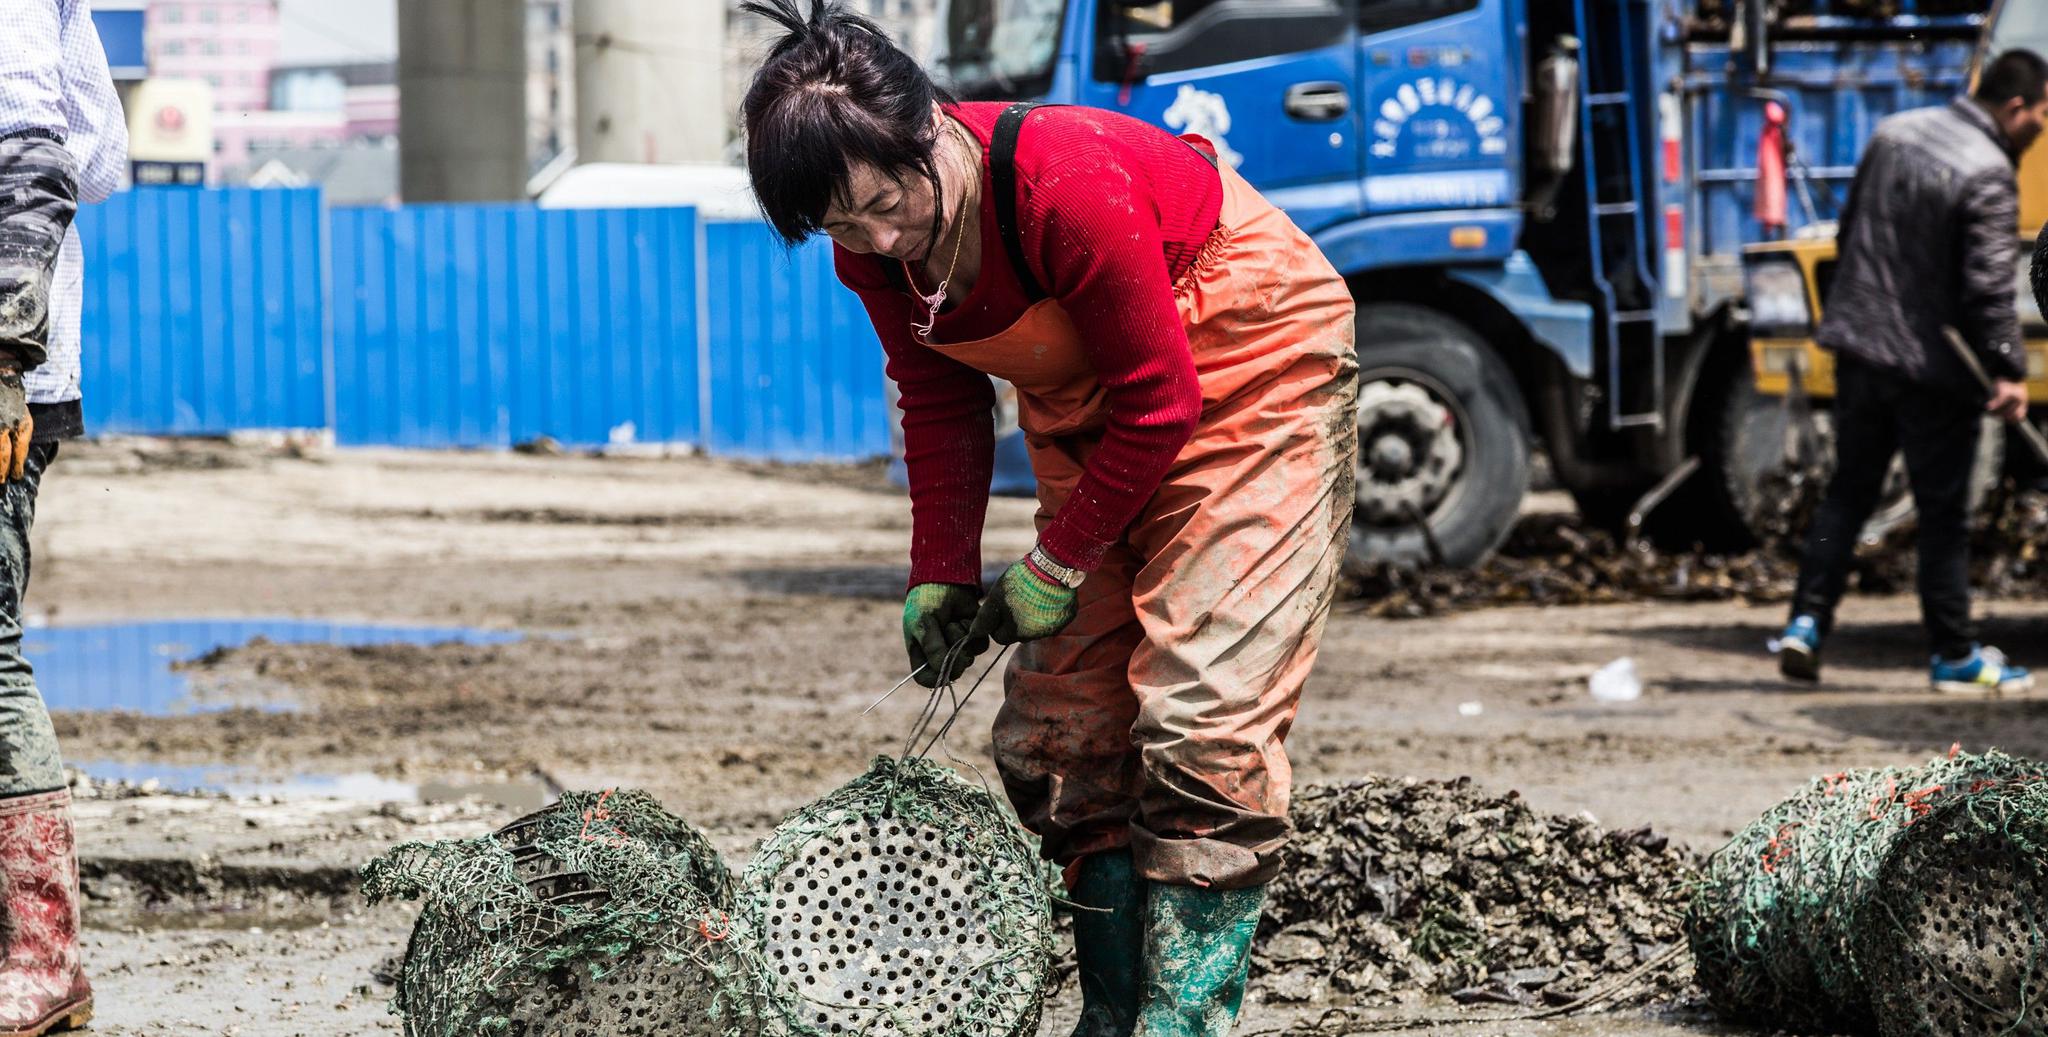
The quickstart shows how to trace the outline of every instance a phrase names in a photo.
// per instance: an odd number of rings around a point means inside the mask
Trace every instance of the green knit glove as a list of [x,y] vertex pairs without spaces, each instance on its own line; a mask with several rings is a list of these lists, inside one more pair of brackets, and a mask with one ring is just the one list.
[[[969,627],[975,617],[980,594],[979,588],[956,584],[926,583],[912,587],[906,598],[903,617],[903,629],[906,648],[918,683],[929,688],[958,678],[973,660],[989,647],[987,636],[970,636]],[[948,673],[940,673],[950,655],[952,662]],[[952,648],[964,640],[970,642],[955,653]]]
[[970,636],[986,636],[1003,645],[1032,641],[1052,636],[1067,626],[1076,616],[1077,592],[1038,571],[1027,559],[1015,563],[1007,569],[989,595],[984,599],[969,631]]

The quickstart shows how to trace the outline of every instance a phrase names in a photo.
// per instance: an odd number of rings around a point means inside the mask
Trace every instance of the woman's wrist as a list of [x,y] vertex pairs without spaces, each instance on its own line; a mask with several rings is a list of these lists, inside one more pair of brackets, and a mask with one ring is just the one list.
[[1078,589],[1085,580],[1087,573],[1079,568],[1067,565],[1057,559],[1041,545],[1035,545],[1025,560],[1027,565],[1050,582],[1072,589]]

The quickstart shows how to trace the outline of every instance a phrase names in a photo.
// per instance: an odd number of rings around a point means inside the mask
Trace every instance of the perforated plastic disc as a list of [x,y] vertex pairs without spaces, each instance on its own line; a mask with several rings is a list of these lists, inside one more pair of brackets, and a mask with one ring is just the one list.
[[1033,1037],[1051,958],[1051,906],[1038,859],[1014,820],[988,792],[925,760],[878,759],[868,773],[787,819],[768,838],[743,877],[739,907],[747,930],[760,938],[760,958],[766,967],[766,1000],[794,1037]]
[[821,1035],[1005,1037],[1036,1021],[1040,986],[1018,980],[1018,947],[1004,945],[1002,910],[1016,910],[1018,889],[1029,889],[1035,877],[1018,863],[970,853],[963,841],[926,822],[845,815],[813,837],[787,847],[783,866],[760,885],[766,909],[759,925],[779,1001],[795,1006],[790,1019],[798,1029]]
[[[412,872],[436,895],[424,906],[409,942],[398,997],[408,1037],[464,1037],[482,1032],[522,1037],[751,1037],[760,1030],[752,989],[760,968],[751,957],[753,941],[735,935],[730,913],[730,878],[709,842],[642,792],[571,793],[556,805],[511,823],[487,838],[426,846]],[[606,825],[600,838],[584,835],[592,817]],[[586,814],[609,801],[611,814]]]
[[665,1037],[672,1034],[716,1034],[721,1031],[709,1014],[709,1001],[715,989],[715,979],[692,961],[675,964],[663,961],[655,951],[643,950],[617,964],[601,979],[560,968],[523,994],[510,1014],[509,1037]]
[[[2048,1032],[2048,916],[2048,869],[2022,858],[2027,851],[1996,834],[1965,830],[1959,838],[1918,837],[1909,841],[1886,875],[1902,883],[1879,894],[1878,916],[1861,955],[1871,964],[1879,1028],[1886,1037],[1966,1037]],[[1941,822],[1966,816],[1954,811]]]

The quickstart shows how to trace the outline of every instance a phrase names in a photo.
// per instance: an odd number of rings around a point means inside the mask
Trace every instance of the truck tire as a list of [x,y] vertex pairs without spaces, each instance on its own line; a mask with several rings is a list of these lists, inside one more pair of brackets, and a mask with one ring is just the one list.
[[[1731,395],[1749,389],[1750,372],[1746,345],[1717,350],[1708,357],[1695,385],[1684,431],[1685,453],[1699,458],[1702,466],[1647,515],[1639,534],[1660,550],[1727,552],[1746,550],[1758,543],[1746,510],[1748,498],[1736,499],[1726,457],[1732,444],[1728,436],[1727,414]],[[1627,519],[1637,501],[1656,484],[1656,478],[1646,478],[1637,486],[1572,493],[1586,522],[1621,537],[1627,533]]]
[[[1437,311],[1409,304],[1377,303],[1360,306],[1356,322],[1360,370],[1357,504],[1348,560],[1356,571],[1385,562],[1406,567],[1438,562],[1460,568],[1476,565],[1498,547],[1513,526],[1530,479],[1530,432],[1526,410],[1511,372],[1474,329]],[[1416,524],[1418,514],[1427,522],[1429,537]]]
[[[1765,474],[1781,463],[1787,418],[1782,398],[1758,393],[1751,370],[1745,363],[1731,385],[1721,412],[1721,444],[1717,473],[1752,544],[1774,534],[1760,517],[1759,485]],[[1913,523],[1915,512],[1901,458],[1895,457],[1879,507],[1862,531],[1861,540],[1878,542]],[[2002,473],[2004,458],[2004,429],[1997,420],[1987,416],[1969,484],[1969,511],[1974,518],[1982,514]],[[1827,472],[1832,472],[1833,434],[1825,400],[1814,400],[1814,411]],[[1812,492],[1824,491],[1824,483]]]

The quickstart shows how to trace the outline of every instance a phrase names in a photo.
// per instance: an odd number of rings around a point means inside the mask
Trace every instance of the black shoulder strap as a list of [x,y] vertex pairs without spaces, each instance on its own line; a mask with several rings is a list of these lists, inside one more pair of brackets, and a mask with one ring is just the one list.
[[1035,303],[1048,296],[1027,264],[1018,225],[1016,154],[1020,133],[1026,117],[1041,104],[1033,102],[1019,102],[1008,107],[1000,116],[993,130],[990,147],[990,164],[997,225],[1011,265],[1029,301]]

